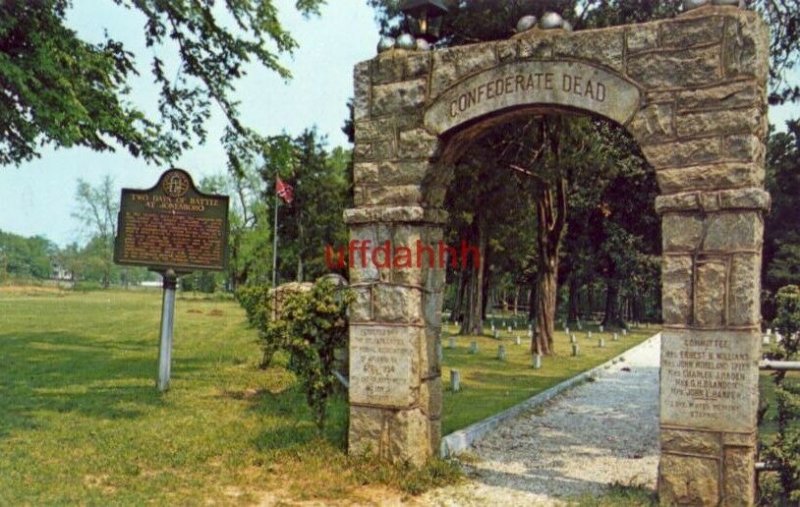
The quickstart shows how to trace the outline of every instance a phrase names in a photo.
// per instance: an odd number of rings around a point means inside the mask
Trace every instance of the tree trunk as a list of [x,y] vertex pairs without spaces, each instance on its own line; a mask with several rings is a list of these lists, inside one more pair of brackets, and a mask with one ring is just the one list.
[[568,322],[576,322],[579,315],[579,288],[577,277],[571,276],[569,280],[568,309],[568,316],[567,318]]
[[486,267],[485,259],[487,240],[485,232],[485,227],[481,218],[477,217],[472,227],[472,238],[477,237],[480,261],[479,267],[475,269],[469,269],[469,282],[467,288],[467,306],[464,313],[464,319],[461,326],[460,334],[473,335],[478,335],[482,334],[482,328],[484,304],[484,274]]
[[621,314],[621,310],[619,296],[619,281],[612,278],[606,281],[606,297],[604,315],[602,324],[607,327],[622,327],[623,323],[623,319]]
[[557,284],[557,259],[553,258],[546,269],[539,272],[536,281],[535,300],[536,318],[531,353],[537,353],[543,355],[549,355],[553,353],[553,339],[555,327]]
[[466,285],[468,280],[468,272],[466,268],[458,272],[458,285],[455,300],[451,317],[451,321],[454,323],[461,323],[464,318],[464,297],[466,289]]

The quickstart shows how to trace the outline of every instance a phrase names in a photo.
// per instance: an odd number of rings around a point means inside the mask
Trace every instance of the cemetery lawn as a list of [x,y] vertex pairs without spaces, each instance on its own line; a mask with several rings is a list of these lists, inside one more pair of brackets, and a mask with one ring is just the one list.
[[[570,329],[576,336],[580,351],[578,357],[572,357],[569,336],[562,330],[557,332],[554,340],[555,352],[554,356],[542,358],[542,369],[533,369],[530,352],[530,340],[522,320],[518,324],[519,330],[508,331],[507,326],[511,319],[494,319],[498,324],[498,339],[494,339],[489,328],[484,329],[485,336],[453,336],[457,347],[449,349],[449,337],[457,332],[457,326],[445,325],[442,336],[444,359],[442,370],[442,380],[444,391],[442,434],[446,435],[513,406],[563,381],[612,359],[657,333],[659,329],[652,327],[631,329],[625,337],[620,332],[618,341],[612,341],[613,334],[610,330],[600,333],[597,324],[582,325],[584,330]],[[450,384],[450,369],[460,370],[462,392],[453,393]],[[507,358],[505,362],[498,360],[498,347],[501,343],[506,348]],[[469,350],[471,341],[478,341],[478,354],[470,354]],[[605,341],[605,348],[598,347],[598,340],[602,336]],[[516,335],[521,337],[521,345],[515,345]],[[587,331],[592,331],[592,339],[588,338]],[[499,329],[501,323],[506,325]]]
[[[461,473],[453,463],[436,460],[421,470],[391,466],[373,459],[345,455],[347,405],[342,396],[333,401],[325,434],[319,436],[292,374],[284,368],[286,357],[278,357],[275,366],[263,371],[257,367],[261,356],[255,332],[247,327],[243,310],[231,299],[179,295],[176,310],[171,389],[162,395],[155,390],[161,298],[160,291],[101,291],[84,293],[51,289],[0,287],[0,505],[107,504],[123,505],[216,503],[221,504],[275,503],[284,500],[343,500],[366,503],[417,493],[434,486],[458,481]],[[460,428],[510,406],[622,351],[655,332],[650,329],[638,331],[614,344],[606,333],[607,349],[598,349],[595,342],[580,337],[582,356],[569,358],[567,337],[558,335],[555,358],[545,358],[542,370],[531,370],[525,345],[516,347],[507,332],[501,335],[508,350],[508,363],[495,360],[498,340],[479,337],[480,354],[467,355],[468,337],[458,337],[456,350],[445,349],[444,379],[449,379],[449,367],[457,366],[462,372],[463,393],[445,393],[445,433]]]
[[40,288],[23,289],[0,287],[0,505],[123,505],[164,504],[168,505],[272,503],[288,499],[350,499],[367,503],[385,494],[398,495],[417,492],[444,481],[453,482],[461,476],[456,466],[439,461],[420,471],[392,467],[363,458],[350,458],[342,451],[346,432],[346,404],[341,398],[333,403],[327,433],[320,438],[293,377],[283,366],[259,370],[261,355],[255,332],[246,326],[244,312],[232,301],[177,297],[171,390],[161,395],[155,390],[161,298],[160,291],[132,291],[62,292]]

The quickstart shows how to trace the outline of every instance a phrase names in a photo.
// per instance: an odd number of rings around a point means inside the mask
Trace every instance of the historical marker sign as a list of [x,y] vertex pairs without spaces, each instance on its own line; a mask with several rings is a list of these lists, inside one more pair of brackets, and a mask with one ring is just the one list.
[[144,266],[156,271],[171,269],[177,272],[189,272],[197,270],[225,270],[227,265],[228,209],[228,196],[204,194],[198,191],[188,173],[180,169],[172,169],[165,172],[154,187],[146,190],[122,189],[122,193],[114,255],[114,261],[120,264]]

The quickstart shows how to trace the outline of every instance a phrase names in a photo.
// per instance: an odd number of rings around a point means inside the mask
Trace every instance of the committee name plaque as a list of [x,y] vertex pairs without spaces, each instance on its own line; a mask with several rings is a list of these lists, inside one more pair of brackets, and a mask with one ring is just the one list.
[[120,264],[145,266],[155,271],[173,270],[180,273],[198,270],[225,271],[227,264],[228,209],[228,196],[205,194],[197,190],[189,174],[181,169],[172,169],[165,172],[154,187],[146,190],[122,189],[118,228],[114,251],[115,261]]

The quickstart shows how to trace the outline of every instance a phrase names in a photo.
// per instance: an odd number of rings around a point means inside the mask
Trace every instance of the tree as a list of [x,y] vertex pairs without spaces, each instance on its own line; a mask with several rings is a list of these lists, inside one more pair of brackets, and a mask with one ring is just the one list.
[[[772,499],[776,505],[797,505],[800,500],[800,385],[796,378],[787,377],[787,372],[779,370],[773,373],[778,426],[776,438],[768,443],[764,452],[766,459],[778,465],[778,472],[782,490]],[[777,316],[772,322],[774,327],[783,337],[773,355],[774,360],[796,361],[800,347],[800,288],[795,285],[788,285],[777,291]]]
[[103,287],[108,288],[112,280],[112,273],[114,269],[113,256],[114,240],[116,233],[116,222],[119,211],[119,203],[113,179],[110,175],[106,175],[98,186],[94,187],[87,182],[79,178],[76,193],[77,210],[73,213],[73,217],[79,220],[86,229],[90,239],[87,249],[90,253],[91,263],[101,274],[101,280]]
[[[290,205],[280,204],[278,211],[278,271],[282,280],[293,279],[297,281],[313,280],[329,271],[324,258],[326,246],[344,245],[348,236],[343,219],[343,212],[350,204],[350,185],[347,174],[350,156],[348,152],[337,148],[331,155],[325,149],[325,141],[314,128],[306,130],[296,137],[285,135],[271,137],[268,141],[264,156],[264,164],[260,170],[263,191],[262,198],[269,203],[276,204],[275,183],[277,175],[293,187],[294,199]],[[271,218],[274,211],[273,207],[269,212]]]
[[768,141],[766,164],[766,187],[772,197],[772,205],[765,222],[764,274],[765,286],[773,295],[781,286],[792,284],[800,286],[800,223],[798,223],[797,198],[800,193],[800,120],[787,122],[787,132],[771,131]]
[[48,279],[51,274],[51,261],[55,255],[58,247],[42,236],[36,236],[28,238],[11,233],[0,231],[0,268],[2,277]]
[[[128,79],[138,73],[137,57],[109,34],[102,43],[92,44],[82,40],[66,23],[70,0],[10,0],[0,3],[0,86],[4,92],[0,107],[0,165],[18,164],[38,156],[38,145],[49,144],[59,147],[85,146],[98,151],[114,150],[115,143],[150,161],[167,161],[175,158],[196,139],[203,143],[207,133],[204,126],[215,104],[229,121],[223,138],[231,168],[238,171],[244,161],[250,160],[262,141],[259,135],[240,122],[238,104],[234,97],[236,80],[246,74],[246,65],[252,60],[288,79],[290,73],[279,61],[280,55],[292,52],[297,44],[279,23],[277,10],[272,1],[227,0],[223,12],[210,1],[180,0],[112,0],[118,5],[144,16],[144,39],[151,51],[150,70],[160,93],[159,118],[150,118],[127,101],[130,91]],[[316,12],[323,0],[296,0],[296,8],[308,15]],[[168,69],[164,52],[174,52],[179,56],[179,69]]]

